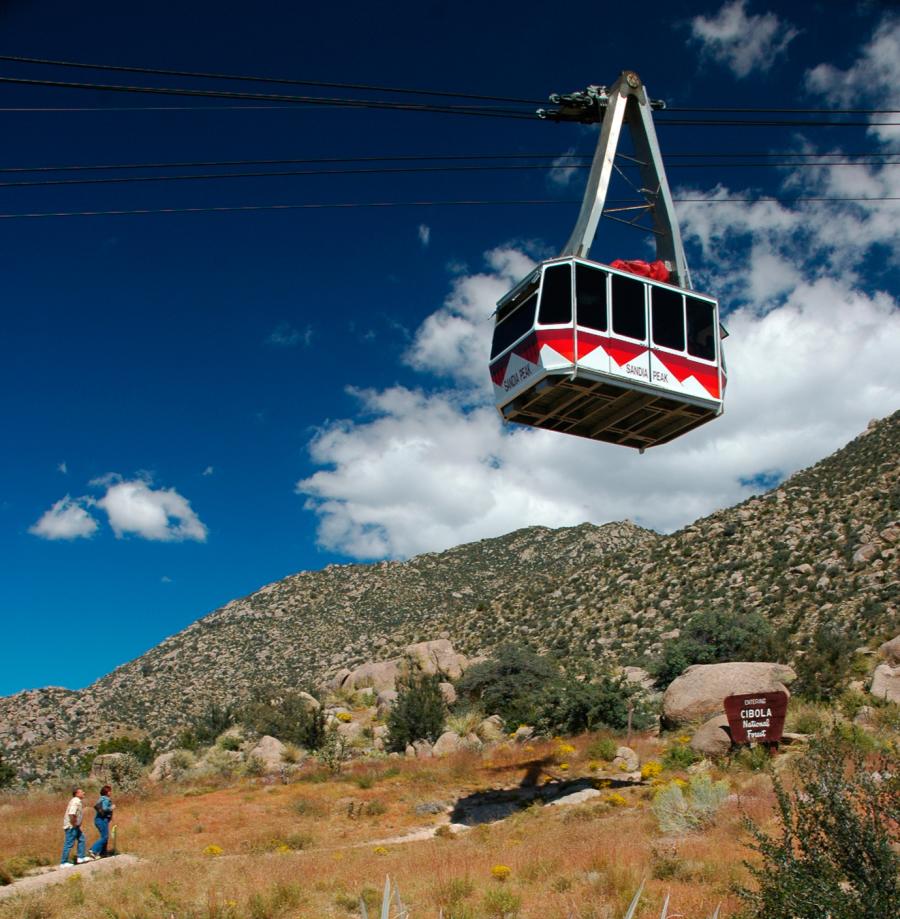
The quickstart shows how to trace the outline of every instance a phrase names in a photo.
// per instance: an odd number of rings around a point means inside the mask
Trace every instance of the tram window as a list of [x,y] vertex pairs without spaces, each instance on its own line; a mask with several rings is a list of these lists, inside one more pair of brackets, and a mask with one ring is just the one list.
[[715,360],[715,312],[712,304],[690,297],[686,297],[687,317],[687,350],[690,355],[708,360]]
[[646,339],[646,322],[644,298],[644,290],[645,286],[642,282],[617,275],[612,275],[612,321],[613,331],[617,334],[641,340]]
[[683,298],[682,294],[665,288],[651,288],[652,316],[652,332],[654,344],[675,350],[684,350],[685,344]]
[[537,300],[537,294],[535,293],[524,301],[521,305],[506,316],[495,328],[491,353],[491,360],[505,350],[532,328]]
[[570,323],[572,318],[571,297],[571,269],[569,264],[564,264],[545,268],[538,321],[542,324],[551,324]]
[[606,285],[607,273],[581,264],[576,264],[576,273],[577,319],[578,324],[597,331],[607,331],[607,304]]

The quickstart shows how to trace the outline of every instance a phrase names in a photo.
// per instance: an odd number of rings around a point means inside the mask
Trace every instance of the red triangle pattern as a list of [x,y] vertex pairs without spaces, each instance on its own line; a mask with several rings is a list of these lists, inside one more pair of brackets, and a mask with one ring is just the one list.
[[546,345],[555,351],[569,362],[574,362],[574,332],[571,327],[563,329],[538,330],[536,336],[538,354],[541,347]]
[[512,352],[510,352],[490,365],[490,375],[495,386],[501,386],[505,377],[510,357]]
[[606,350],[618,366],[621,367],[647,352],[648,348],[646,344],[628,342],[617,339],[610,338]]
[[720,398],[718,367],[702,364],[679,355],[675,355],[654,350],[653,354],[676,378],[682,384],[688,377],[693,376],[710,395],[716,399]]
[[607,336],[598,335],[579,330],[577,343],[578,357],[579,360],[590,354],[599,347],[602,347],[608,351],[610,338]]

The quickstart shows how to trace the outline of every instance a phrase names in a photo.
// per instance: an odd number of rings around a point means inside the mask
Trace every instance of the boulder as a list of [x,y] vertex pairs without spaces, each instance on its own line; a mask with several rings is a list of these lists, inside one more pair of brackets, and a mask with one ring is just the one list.
[[900,634],[894,638],[883,643],[878,650],[880,655],[886,659],[889,663],[896,664],[900,664]]
[[465,736],[465,744],[467,748],[478,751],[483,745],[481,740],[476,733],[472,732]]
[[414,742],[412,746],[413,748],[415,758],[422,759],[431,758],[433,754],[433,746],[428,740],[419,740]]
[[458,752],[464,748],[464,742],[458,733],[451,731],[446,731],[438,738],[433,747],[432,753],[436,757],[444,756]]
[[732,743],[727,716],[723,714],[715,716],[704,723],[695,733],[690,742],[691,749],[706,756],[720,756],[725,754],[730,750]]
[[853,553],[852,562],[856,565],[864,565],[871,561],[879,555],[879,547],[875,544],[870,542],[862,545]]
[[453,680],[458,679],[468,666],[468,661],[464,656],[455,652],[450,641],[446,639],[439,639],[431,641],[421,642],[409,645],[405,649],[405,653],[422,673],[433,675],[439,674]]
[[248,759],[253,758],[258,759],[263,765],[265,772],[279,772],[284,764],[284,755],[286,748],[282,742],[271,736],[265,734],[247,754]]
[[893,666],[888,663],[883,663],[877,666],[873,674],[870,692],[873,696],[884,699],[891,702],[900,703],[900,664]]
[[789,692],[785,684],[795,679],[796,675],[791,668],[781,664],[766,662],[736,662],[704,665],[694,665],[688,668],[670,684],[663,697],[663,712],[665,721],[673,725],[700,721],[722,712],[724,699],[732,694],[777,691]]
[[639,758],[636,752],[627,746],[618,747],[610,768],[612,771],[627,772],[633,772],[639,770]]
[[363,732],[363,727],[359,722],[338,722],[336,728],[337,733],[349,743],[362,736]]
[[503,738],[504,734],[504,727],[502,719],[499,715],[492,715],[481,721],[476,731],[477,734],[481,740],[487,743],[495,742]]
[[354,691],[368,687],[373,688],[376,694],[384,690],[395,690],[397,682],[401,674],[401,661],[395,659],[386,661],[365,663],[351,671],[342,685],[342,689]]
[[377,694],[376,702],[377,716],[382,719],[386,718],[398,696],[398,692],[393,689],[388,690],[383,690]]
[[622,674],[627,682],[636,685],[649,692],[653,692],[655,680],[645,669],[634,666],[626,666],[622,668]]
[[545,801],[547,806],[563,806],[581,804],[601,796],[601,792],[594,788],[587,788],[556,798]]
[[300,691],[297,695],[306,705],[307,709],[311,711],[318,710],[321,708],[321,704],[316,698],[306,691]]
[[524,725],[520,725],[513,734],[512,737],[516,742],[523,743],[531,739],[535,732],[533,726]]
[[446,682],[441,682],[439,686],[444,703],[448,706],[453,705],[457,700],[457,693],[452,683]]
[[341,668],[331,677],[326,679],[323,683],[323,687],[328,691],[336,691],[342,688],[346,680],[349,676],[351,672],[348,668]]

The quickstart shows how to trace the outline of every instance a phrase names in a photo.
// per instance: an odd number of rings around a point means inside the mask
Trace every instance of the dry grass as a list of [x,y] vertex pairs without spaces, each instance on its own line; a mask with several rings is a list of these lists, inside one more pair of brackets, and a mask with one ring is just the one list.
[[[642,878],[649,878],[640,917],[657,916],[666,892],[684,917],[706,917],[720,901],[724,918],[738,908],[730,886],[743,876],[742,861],[747,855],[740,826],[741,810],[763,821],[771,811],[771,792],[764,778],[729,775],[730,782],[742,785],[739,801],[730,801],[710,831],[676,840],[661,840],[648,806],[650,789],[622,789],[625,806],[587,805],[579,808],[531,807],[502,822],[414,843],[377,843],[446,819],[415,814],[415,805],[429,801],[450,802],[475,790],[518,784],[536,761],[543,763],[539,782],[588,773],[584,752],[592,737],[572,740],[568,771],[560,772],[555,743],[505,747],[486,760],[469,753],[439,761],[388,761],[356,765],[339,778],[273,786],[250,780],[214,789],[179,786],[119,800],[118,821],[121,847],[147,859],[141,866],[83,883],[74,879],[21,902],[0,901],[0,919],[198,919],[319,919],[352,915],[360,894],[372,899],[388,873],[398,884],[416,919],[436,918],[441,907],[447,919],[481,919],[490,915],[488,896],[501,887],[522,901],[520,917],[604,919],[620,916]],[[24,853],[58,858],[63,798],[40,793],[21,799],[0,799],[0,852],[3,858]],[[659,742],[643,737],[634,743],[646,759],[659,755]],[[509,878],[500,882],[490,870],[499,864],[510,868]],[[202,854],[212,844],[223,849],[219,857]]]

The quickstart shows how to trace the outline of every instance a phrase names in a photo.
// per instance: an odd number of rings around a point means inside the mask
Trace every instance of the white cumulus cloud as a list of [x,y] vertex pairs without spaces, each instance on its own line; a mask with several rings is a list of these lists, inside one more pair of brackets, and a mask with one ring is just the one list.
[[[877,103],[874,107],[881,109],[900,109],[900,16],[889,14],[882,19],[859,58],[848,69],[841,69],[829,63],[823,63],[812,69],[806,76],[807,88],[813,92],[824,94],[833,106],[861,107],[863,103]],[[881,125],[871,127],[872,131],[884,140],[896,140],[900,134],[900,128]],[[893,120],[882,116],[878,120]]]
[[429,247],[431,235],[431,228],[427,225],[423,223],[418,226],[417,232],[420,243],[425,248]]
[[84,507],[91,501],[87,498],[72,498],[68,495],[55,503],[28,529],[31,534],[50,540],[71,540],[91,537],[98,528],[98,523]]
[[698,15],[690,22],[692,37],[710,57],[726,66],[739,78],[747,77],[755,70],[764,71],[770,69],[776,58],[785,51],[792,40],[799,34],[797,29],[771,12],[759,14],[748,14],[746,0],[733,0],[723,5],[715,15],[710,17]]
[[118,538],[128,535],[135,535],[149,540],[162,541],[176,541],[193,540],[205,543],[208,531],[192,508],[189,501],[173,489],[155,488],[145,480],[138,479],[130,481],[119,480],[110,483],[104,496],[96,501],[96,505],[107,513],[110,525]]

